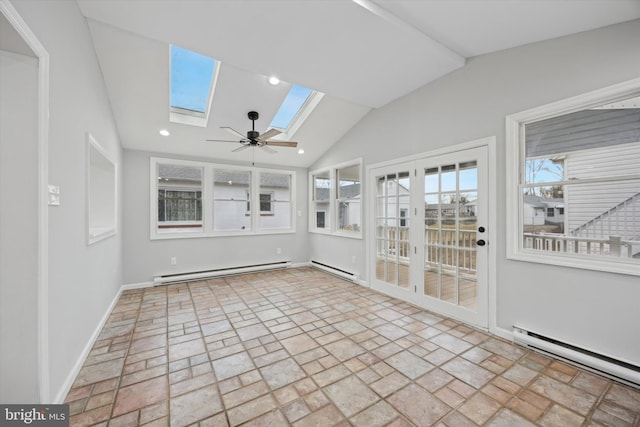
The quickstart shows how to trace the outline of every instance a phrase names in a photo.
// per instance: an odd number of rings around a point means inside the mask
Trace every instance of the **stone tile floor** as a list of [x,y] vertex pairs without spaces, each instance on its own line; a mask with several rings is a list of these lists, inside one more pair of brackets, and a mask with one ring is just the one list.
[[124,292],[83,366],[65,401],[70,404],[71,425],[148,426],[276,426],[283,425],[306,426],[477,426],[640,426],[640,391],[515,346],[493,336],[311,268],[299,268],[227,277]]

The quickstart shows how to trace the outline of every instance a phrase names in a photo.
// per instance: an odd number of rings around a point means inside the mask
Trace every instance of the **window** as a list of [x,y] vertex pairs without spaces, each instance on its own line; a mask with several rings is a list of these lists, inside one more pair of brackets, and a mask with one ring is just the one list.
[[248,231],[252,229],[251,212],[249,204],[251,199],[251,183],[252,175],[250,171],[226,169],[214,169],[213,204],[213,213],[214,231]]
[[172,164],[158,164],[157,169],[157,231],[161,233],[179,231],[202,231],[202,178],[203,172],[202,168]]
[[[313,212],[316,212],[315,228],[320,229],[324,229],[330,226],[326,223],[326,219],[324,213],[329,210],[331,181],[329,171],[324,171],[312,175],[312,181],[313,189],[312,187]],[[320,211],[323,215],[317,215]]]
[[199,162],[151,158],[152,181],[151,192],[151,238],[206,237],[220,235],[237,235],[282,232],[291,232],[295,230],[294,217],[295,172],[289,171],[240,167]]
[[336,169],[336,180],[337,184],[336,195],[338,209],[337,228],[342,231],[360,231],[361,225],[361,210],[360,195],[361,191],[360,178],[360,165],[356,164]]
[[293,85],[272,121],[270,125],[272,127],[282,129],[287,129],[298,114],[314,90],[298,85]]
[[408,209],[406,208],[400,208],[400,227],[407,227],[408,225],[407,221],[408,217]]
[[272,173],[262,172],[260,175],[260,187],[259,185],[260,197],[259,203],[260,209],[260,217],[259,222],[261,229],[267,230],[280,229],[287,229],[291,227],[292,215],[291,192],[291,174]]
[[[260,207],[260,215],[273,215],[273,207],[272,203],[273,197],[273,193],[260,193],[259,197]],[[250,212],[250,198],[247,192],[247,216]]]
[[323,98],[324,94],[299,85],[293,85],[270,123],[270,127],[280,130],[282,133],[279,137],[286,139],[291,138],[297,130]]
[[326,212],[324,211],[316,211],[316,227],[319,228],[325,228],[325,224]]
[[[515,222],[509,214],[509,258],[633,274],[640,274],[640,122],[640,80],[623,84],[507,117],[508,143],[508,210],[517,213]],[[547,215],[537,215],[539,209]]]
[[361,159],[349,162],[325,169],[311,172],[310,177],[311,186],[310,225],[310,231],[333,234],[338,234],[351,237],[361,237],[362,220],[361,199]]
[[170,77],[170,120],[174,122],[205,127],[207,123],[208,114],[218,74],[219,62],[214,59],[171,44],[170,49],[171,68]]

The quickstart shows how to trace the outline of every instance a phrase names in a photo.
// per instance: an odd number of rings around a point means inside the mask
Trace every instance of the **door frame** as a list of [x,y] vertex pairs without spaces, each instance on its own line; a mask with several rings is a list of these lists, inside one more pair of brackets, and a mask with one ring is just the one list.
[[9,0],[0,0],[0,11],[32,50],[38,59],[38,150],[37,162],[38,166],[38,222],[37,226],[38,234],[38,270],[37,274],[38,280],[38,383],[39,399],[40,403],[46,403],[50,401],[49,332],[48,325],[49,321],[48,260],[49,231],[48,220],[48,155],[49,133],[49,70],[50,65],[49,54]]
[[[373,164],[366,166],[366,175],[368,182],[368,213],[365,219],[365,224],[368,230],[365,234],[367,284],[371,288],[375,277],[375,265],[372,260],[375,237],[372,230],[375,230],[375,190],[373,170],[413,162],[430,157],[454,153],[480,147],[487,147],[487,169],[488,181],[487,202],[488,214],[485,238],[487,242],[487,261],[488,331],[493,332],[497,330],[497,297],[496,274],[497,248],[498,244],[497,237],[497,195],[498,191],[497,180],[496,136],[491,136],[408,156]],[[402,295],[408,295],[407,292],[392,292],[375,288],[383,293],[405,300]],[[418,298],[407,302],[426,308],[420,303]]]

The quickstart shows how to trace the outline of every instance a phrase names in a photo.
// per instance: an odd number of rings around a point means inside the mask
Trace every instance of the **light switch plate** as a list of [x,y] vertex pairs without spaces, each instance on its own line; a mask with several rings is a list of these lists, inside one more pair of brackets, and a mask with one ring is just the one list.
[[52,185],[48,185],[48,204],[51,206],[56,206],[60,205],[60,187],[58,186]]

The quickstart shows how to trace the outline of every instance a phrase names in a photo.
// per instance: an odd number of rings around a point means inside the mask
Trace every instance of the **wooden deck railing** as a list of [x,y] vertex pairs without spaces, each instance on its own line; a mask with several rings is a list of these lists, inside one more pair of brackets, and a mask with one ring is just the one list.
[[532,233],[524,233],[524,248],[550,252],[573,253],[577,254],[596,255],[626,257],[632,257],[636,252],[640,251],[640,241],[630,240],[624,240],[619,236],[610,236],[606,238],[577,237],[558,234]]

